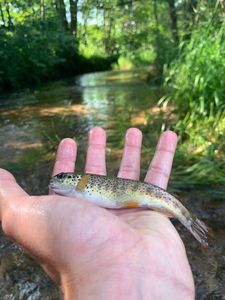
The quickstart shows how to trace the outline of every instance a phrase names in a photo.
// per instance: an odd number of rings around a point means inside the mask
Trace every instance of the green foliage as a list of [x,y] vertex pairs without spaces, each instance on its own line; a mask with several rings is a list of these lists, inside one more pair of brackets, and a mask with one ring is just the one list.
[[56,20],[52,19],[44,22],[40,20],[25,23],[17,26],[16,30],[10,31],[0,30],[0,38],[2,42],[0,45],[0,68],[1,72],[0,79],[0,86],[10,88],[17,88],[23,86],[28,86],[39,83],[41,81],[52,78],[59,78],[60,74],[65,75],[65,71],[68,72],[68,70],[64,70],[64,65],[77,59],[77,51],[75,45],[75,41],[62,30]]
[[225,71],[224,67],[225,63],[225,22],[219,28],[211,23],[194,30],[190,42],[184,42],[181,46],[181,50],[179,58],[173,63],[170,65],[165,81],[168,86],[172,88],[172,93],[171,97],[176,105],[178,110],[189,119],[198,115],[205,117],[217,115],[222,112],[225,106],[225,88],[224,84],[225,80]]
[[187,182],[196,183],[224,183],[225,173],[224,137],[225,123],[225,116],[224,112],[225,104],[225,71],[224,67],[225,63],[225,23],[214,17],[210,20],[202,21],[196,24],[190,40],[184,40],[180,45],[180,51],[177,59],[170,64],[165,70],[165,85],[167,89],[167,95],[159,101],[165,106],[169,104],[173,106],[175,116],[172,127],[178,132],[181,138],[181,144],[178,159],[180,164],[176,169],[175,173]]
[[130,69],[134,68],[134,63],[131,57],[125,56],[127,57],[123,56],[119,56],[118,60],[116,61],[118,62],[113,65],[113,69],[117,70],[117,69],[121,70],[119,69],[127,70],[125,69]]
[[[170,24],[170,19],[168,11],[168,6],[166,1],[157,1],[158,21],[160,23],[157,27],[154,12],[154,1],[129,1],[127,2],[114,0],[110,1],[104,0],[98,1],[99,7],[95,1],[85,0],[86,6],[81,6],[84,26],[79,26],[78,34],[79,40],[79,49],[87,58],[94,54],[118,57],[118,61],[112,67],[116,69],[124,69],[146,65],[155,64],[162,68],[163,64],[168,62],[172,58],[171,54],[175,52],[176,47],[172,41],[171,31],[167,29]],[[89,23],[88,18],[97,20]]]
[[138,51],[131,53],[127,53],[127,55],[120,55],[116,63],[114,64],[113,65],[113,69],[123,69],[123,70],[127,69],[131,69],[137,67],[142,67],[150,64],[149,63],[149,62],[153,62],[155,58],[155,53],[154,49],[150,49],[148,50]]
[[175,130],[180,133],[181,138],[180,145],[177,152],[175,170],[173,173],[175,178],[179,181],[194,184],[224,184],[225,172],[225,154],[224,150],[225,144],[224,136],[225,126],[225,114],[223,113],[218,120],[214,118],[204,118],[196,117],[195,120],[184,121],[180,120],[175,126]]
[[47,80],[60,78],[78,74],[84,72],[100,70],[110,68],[111,60],[96,56],[86,59],[78,53],[78,49],[77,42],[74,37],[67,33],[61,25],[56,19],[52,18],[44,21],[40,20],[30,21],[20,25],[17,25],[16,30],[11,31],[3,30],[0,31],[0,39],[2,42],[0,45],[0,88],[5,89],[13,89],[35,85]]

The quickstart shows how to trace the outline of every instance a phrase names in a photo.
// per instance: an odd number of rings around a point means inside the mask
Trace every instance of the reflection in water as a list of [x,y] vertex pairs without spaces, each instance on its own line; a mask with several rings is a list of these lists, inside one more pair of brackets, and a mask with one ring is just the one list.
[[[129,126],[137,126],[144,130],[144,150],[150,146],[154,146],[163,124],[168,122],[173,117],[170,111],[157,108],[156,103],[159,96],[159,91],[150,87],[143,81],[144,75],[142,71],[134,72],[107,72],[85,75],[77,78],[75,82],[58,82],[50,85],[41,90],[19,95],[11,95],[1,101],[0,112],[0,142],[2,146],[0,150],[0,160],[1,166],[11,170],[17,178],[18,182],[29,192],[33,194],[40,194],[47,193],[47,187],[51,173],[56,146],[60,139],[68,136],[76,139],[79,147],[77,167],[77,171],[82,172],[85,156],[87,133],[92,126],[102,126],[107,130],[108,142],[107,146],[108,164],[109,171],[114,174],[118,168],[124,133]],[[197,290],[197,299],[220,299],[225,293],[224,287],[225,277],[225,243],[224,239],[225,217],[225,208],[224,199],[219,195],[211,194],[207,191],[198,191],[192,190],[186,197],[195,196],[194,202],[189,199],[188,203],[194,212],[214,229],[215,237],[214,244],[207,251],[203,251],[186,231],[181,228],[180,232],[185,243],[195,277]],[[59,295],[51,281],[47,279],[36,264],[28,258],[13,244],[1,234],[0,251],[0,288],[2,299],[60,299]],[[143,163],[145,163],[150,159],[147,155],[150,151],[143,151],[144,155]],[[153,125],[146,130],[145,124]],[[184,190],[182,194],[184,198]]]

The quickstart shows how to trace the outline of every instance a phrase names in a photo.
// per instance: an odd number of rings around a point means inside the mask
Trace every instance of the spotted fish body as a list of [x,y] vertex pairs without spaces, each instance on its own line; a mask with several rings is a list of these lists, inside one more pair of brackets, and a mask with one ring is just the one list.
[[163,213],[168,216],[173,217],[179,220],[193,235],[204,247],[208,247],[207,236],[209,229],[205,224],[190,213],[175,197],[164,190],[152,184],[131,180],[119,178],[112,178],[105,176],[87,174],[83,175],[71,173],[60,173],[52,178],[50,184],[50,188],[57,193],[64,196],[80,198],[96,204],[105,208],[117,209],[122,208],[144,208],[154,210]]

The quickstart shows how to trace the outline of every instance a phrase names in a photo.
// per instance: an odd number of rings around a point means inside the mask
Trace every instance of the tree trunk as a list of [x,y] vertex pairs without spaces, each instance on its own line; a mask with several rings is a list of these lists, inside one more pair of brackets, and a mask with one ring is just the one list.
[[2,26],[1,27],[5,28],[6,26],[4,15],[1,4],[0,6],[0,13],[2,22]]
[[56,9],[61,22],[63,26],[67,31],[69,27],[68,25],[68,22],[66,16],[66,10],[64,0],[56,0],[55,3]]
[[179,41],[179,38],[177,24],[177,16],[175,6],[175,1],[173,0],[168,0],[170,16],[171,20],[171,26],[173,38],[174,42],[178,45]]
[[45,0],[40,0],[40,11],[41,19],[44,20],[45,20]]
[[78,0],[70,0],[70,12],[71,20],[70,27],[70,31],[72,35],[77,36],[77,12]]
[[162,53],[161,44],[161,40],[159,28],[159,22],[158,13],[157,0],[154,0],[153,3],[153,12],[155,20],[156,27],[155,32],[156,35],[155,40],[155,48],[156,52],[155,65],[155,73],[154,78],[153,80],[157,82],[161,77],[163,72]]
[[198,0],[190,0],[187,2],[186,11],[186,29],[187,31],[184,37],[186,38],[184,39],[190,39],[191,37],[191,33],[194,22],[196,9],[197,9]]
[[158,13],[157,4],[156,0],[154,0],[153,3],[153,7],[154,15],[156,26],[156,32],[158,33],[159,32],[159,28]]
[[104,23],[105,29],[104,28],[105,36],[105,51],[108,55],[112,55],[112,52],[113,48],[112,50],[111,39],[111,35],[112,31],[113,19],[110,13],[108,13],[106,18],[106,14],[104,15],[104,19],[105,25]]
[[8,28],[12,29],[14,27],[13,24],[10,12],[9,4],[8,1],[5,1],[6,10],[8,18]]
[[198,0],[189,0],[187,3],[187,10],[189,17],[191,17],[193,20],[195,12],[197,8]]

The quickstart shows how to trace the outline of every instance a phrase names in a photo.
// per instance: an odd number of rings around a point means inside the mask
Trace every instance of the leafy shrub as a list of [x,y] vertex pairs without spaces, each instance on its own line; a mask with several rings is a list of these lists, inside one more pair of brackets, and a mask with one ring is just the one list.
[[186,182],[203,183],[224,183],[225,171],[224,139],[225,123],[225,112],[224,114],[225,103],[225,23],[215,24],[211,22],[198,24],[193,32],[190,41],[184,41],[180,46],[180,50],[179,57],[169,65],[165,71],[165,79],[164,83],[167,88],[167,95],[159,101],[165,105],[172,104],[174,108],[174,119],[172,127],[179,133],[182,143],[180,148],[181,150],[179,157],[179,167],[175,168],[178,173]]
[[204,117],[216,115],[222,112],[225,106],[225,30],[225,22],[219,27],[211,23],[200,26],[194,30],[190,42],[184,42],[181,46],[179,58],[171,64],[168,70],[166,70],[166,75],[165,82],[168,87],[172,88],[171,93],[169,97],[177,107],[177,111],[188,118],[192,118],[198,115]]
[[0,30],[0,89],[13,89],[35,85],[48,80],[72,76],[78,74],[85,72],[109,69],[113,59],[95,57],[85,58],[78,53],[78,44],[75,38],[67,32],[56,19],[51,18],[43,22],[42,20],[28,21],[17,25],[15,30],[11,31],[3,29]]

